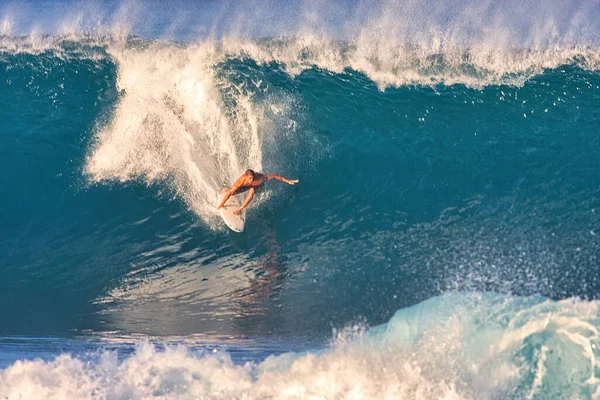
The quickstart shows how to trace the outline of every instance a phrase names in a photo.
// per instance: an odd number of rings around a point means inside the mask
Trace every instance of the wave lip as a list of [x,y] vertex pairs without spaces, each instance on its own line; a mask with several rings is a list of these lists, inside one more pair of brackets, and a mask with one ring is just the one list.
[[63,353],[52,361],[18,361],[0,373],[0,394],[5,397],[80,399],[99,398],[115,399],[124,397],[143,398],[158,396],[165,398],[257,399],[334,398],[395,398],[418,399],[439,398],[458,399],[515,398],[541,399],[558,398],[590,398],[598,395],[598,380],[596,376],[599,337],[598,302],[569,299],[557,302],[538,297],[515,297],[492,294],[464,293],[433,298],[413,307],[398,311],[389,322],[371,329],[355,326],[337,332],[328,349],[272,356],[261,362],[234,363],[228,353],[220,352],[195,352],[184,346],[168,346],[161,350],[147,343],[139,345],[135,353],[121,360],[115,352],[105,351],[87,359]]
[[[156,88],[162,90],[170,74],[174,75],[168,83],[174,86],[188,84],[187,91],[194,90],[201,80],[207,88],[216,84],[213,70],[228,59],[251,60],[261,65],[275,64],[292,77],[306,70],[316,68],[338,74],[350,71],[359,72],[377,84],[380,90],[409,85],[464,85],[474,88],[497,85],[522,86],[526,81],[547,71],[566,66],[573,66],[591,71],[600,71],[600,50],[596,44],[569,43],[544,46],[519,46],[483,43],[464,43],[451,38],[433,36],[427,40],[389,39],[382,40],[380,35],[360,35],[353,38],[341,40],[317,34],[305,34],[253,39],[231,36],[219,39],[211,38],[185,43],[146,39],[138,36],[109,31],[101,34],[78,33],[41,35],[36,33],[22,36],[0,36],[0,54],[38,54],[49,53],[62,59],[77,58],[101,59],[109,56],[119,67],[119,81],[123,90],[128,87],[127,82],[131,77],[131,68],[135,62],[142,72],[155,68],[166,81]],[[188,81],[174,82],[186,72]],[[159,75],[152,77],[147,73],[144,79],[154,79],[154,85]],[[197,67],[191,68],[192,61]]]

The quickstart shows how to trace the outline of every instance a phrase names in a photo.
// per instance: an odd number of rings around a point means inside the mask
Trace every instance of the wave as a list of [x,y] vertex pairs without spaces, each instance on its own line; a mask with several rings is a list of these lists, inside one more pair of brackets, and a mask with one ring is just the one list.
[[155,346],[146,342],[138,345],[133,355],[119,356],[118,352],[105,350],[89,354],[63,354],[51,360],[17,361],[0,372],[0,395],[8,397],[79,399],[136,397],[235,399],[350,398],[376,399],[383,398],[427,399],[432,398],[463,399],[512,398],[533,399],[556,398],[591,398],[598,395],[598,302],[567,299],[557,302],[538,297],[518,297],[493,294],[457,293],[430,299],[418,305],[398,311],[387,323],[370,329],[357,325],[336,332],[329,346],[324,349],[270,356],[265,361],[234,362],[227,352],[214,350],[198,351],[184,345]]
[[[209,225],[213,226],[216,220],[213,204],[220,187],[231,182],[246,168],[277,170],[282,173],[297,171],[301,163],[311,166],[327,153],[327,145],[322,142],[302,112],[302,102],[290,89],[294,85],[275,76],[280,70],[292,79],[303,71],[316,69],[336,74],[343,80],[344,74],[360,73],[372,80],[382,90],[389,86],[424,85],[464,85],[475,88],[493,85],[521,86],[528,80],[549,70],[571,65],[593,71],[600,67],[600,51],[588,48],[529,50],[447,47],[443,45],[410,45],[389,41],[359,39],[353,42],[342,42],[311,36],[293,38],[252,40],[228,38],[191,44],[181,44],[130,37],[112,37],[34,36],[1,39],[0,48],[6,55],[29,54],[62,59],[89,59],[98,64],[107,61],[116,65],[118,99],[111,113],[97,119],[94,138],[86,161],[85,172],[93,182],[143,180],[148,184],[161,182]],[[270,165],[263,165],[263,154],[269,154]],[[273,71],[265,72],[264,67],[275,65]],[[267,192],[259,201],[269,197]]]
[[[599,140],[595,134],[598,71],[587,66],[597,53],[594,49],[516,50],[510,53],[513,60],[542,57],[537,61],[510,64],[501,81],[480,74],[465,56],[471,78],[484,85],[429,83],[386,87],[350,65],[360,47],[347,41],[320,42],[314,37],[210,40],[186,43],[130,37],[63,37],[50,35],[37,42],[31,37],[5,37],[0,60],[8,93],[1,108],[7,110],[3,170],[19,165],[19,174],[5,174],[7,193],[2,202],[6,275],[5,299],[26,304],[30,279],[59,296],[64,307],[79,308],[90,320],[68,320],[69,329],[98,329],[165,334],[186,334],[208,329],[232,335],[325,330],[361,315],[378,324],[394,310],[450,290],[496,291],[524,295],[539,293],[557,298],[595,295],[596,280],[598,203],[595,156]],[[248,167],[293,176],[305,183],[292,189],[269,186],[250,208],[248,233],[238,238],[228,238],[214,208],[217,190]],[[452,74],[451,54],[425,59],[439,83]],[[34,291],[34,310],[48,320],[61,308],[35,297],[44,293]],[[420,74],[418,67],[397,72],[402,81]],[[425,67],[417,47],[413,64]],[[11,319],[27,326],[17,309]],[[287,326],[288,315],[294,315],[295,323]],[[13,333],[12,323],[1,327]],[[82,252],[73,258],[71,248]]]

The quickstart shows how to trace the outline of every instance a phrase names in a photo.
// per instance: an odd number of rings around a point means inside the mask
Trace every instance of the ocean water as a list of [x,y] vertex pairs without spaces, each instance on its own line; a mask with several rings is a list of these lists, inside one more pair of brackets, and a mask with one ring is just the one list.
[[[497,2],[386,1],[193,3],[32,1],[0,5],[0,324],[0,399],[600,399],[600,94],[600,3],[595,1]],[[300,180],[295,187],[269,181],[249,206],[245,233],[235,234],[226,228],[215,209],[218,190],[249,168]]]

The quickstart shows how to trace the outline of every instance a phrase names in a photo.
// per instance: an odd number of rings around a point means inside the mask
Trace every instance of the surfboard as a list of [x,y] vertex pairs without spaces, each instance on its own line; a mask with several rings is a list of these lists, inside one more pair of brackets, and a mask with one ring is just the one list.
[[[231,196],[227,202],[219,211],[222,218],[226,225],[232,230],[236,232],[243,232],[245,224],[246,216],[246,210],[244,209],[240,215],[234,215],[233,212],[238,209],[241,205],[240,200],[235,196]],[[229,189],[227,188],[222,188],[218,196],[218,203],[219,205]]]

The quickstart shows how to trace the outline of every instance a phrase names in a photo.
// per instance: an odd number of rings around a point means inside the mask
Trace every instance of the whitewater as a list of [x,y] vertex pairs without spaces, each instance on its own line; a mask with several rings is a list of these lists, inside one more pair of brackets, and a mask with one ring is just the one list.
[[[598,352],[600,329],[600,135],[600,5],[597,1],[499,2],[380,1],[196,3],[124,2],[66,2],[49,0],[0,5],[0,275],[0,399],[600,399]],[[215,208],[218,191],[249,168],[299,179],[298,186],[267,184],[250,205],[244,234],[227,230]]]

